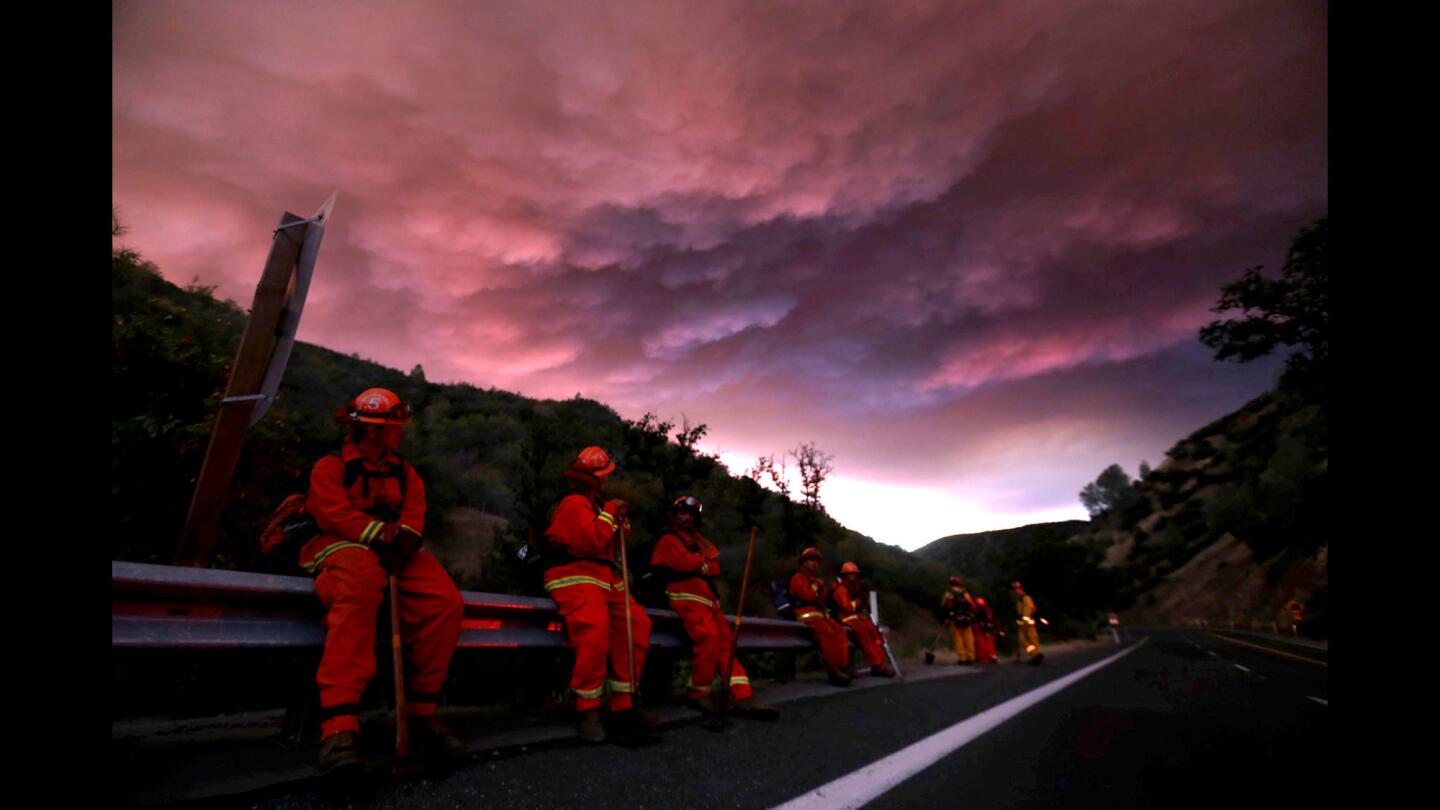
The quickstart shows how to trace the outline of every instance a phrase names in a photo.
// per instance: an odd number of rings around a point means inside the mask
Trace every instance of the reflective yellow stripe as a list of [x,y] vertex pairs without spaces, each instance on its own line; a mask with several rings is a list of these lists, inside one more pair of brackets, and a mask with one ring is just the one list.
[[745,685],[750,685],[750,680],[746,677],[735,676],[731,678],[730,683],[731,687],[742,684]]
[[382,521],[372,521],[362,532],[358,541],[369,546],[382,530],[384,525]]
[[419,535],[421,533],[413,528],[402,522],[401,527],[415,533],[415,534]]
[[337,551],[346,548],[357,548],[368,549],[368,546],[358,543],[343,541],[331,545],[321,550],[310,563],[302,566],[308,572],[314,572],[321,562]]
[[687,601],[696,602],[711,607],[716,607],[716,602],[700,596],[686,593],[676,593],[666,592],[669,599],[673,601]]
[[631,693],[630,683],[622,681],[609,680],[608,683],[612,691],[623,693]]
[[561,588],[582,584],[589,584],[597,586],[606,590],[611,590],[611,585],[601,580],[592,577],[584,576],[571,576],[569,577],[564,577],[545,583],[545,590],[548,592]]
[[578,689],[574,689],[575,694],[581,697],[589,699],[599,698],[603,695],[605,687],[603,683],[594,689],[588,690]]
[[845,622],[850,622],[855,621],[861,618],[858,614],[853,614],[846,617],[841,620]]
[[703,686],[692,683],[688,688],[693,691],[705,693],[709,693],[713,691],[713,687],[708,685]]
[[802,620],[814,617],[823,617],[823,614],[817,611],[811,611],[809,612],[797,614],[798,619]]
[[615,524],[613,517],[606,512],[601,512],[597,517],[597,519],[604,522],[608,525],[614,528]]

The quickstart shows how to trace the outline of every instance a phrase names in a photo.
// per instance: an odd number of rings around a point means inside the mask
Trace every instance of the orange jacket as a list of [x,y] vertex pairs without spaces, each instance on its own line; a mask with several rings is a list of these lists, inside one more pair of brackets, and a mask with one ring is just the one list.
[[586,583],[608,588],[621,581],[615,563],[619,551],[614,541],[616,527],[614,518],[590,497],[577,492],[571,492],[562,498],[545,533],[546,544],[578,559],[548,568],[543,579],[548,592],[557,587]]
[[694,574],[692,576],[670,582],[665,589],[667,594],[698,597],[712,605],[718,606],[718,599],[707,579],[719,574],[719,553],[717,548],[697,531],[687,532],[676,530],[662,536],[656,545],[650,561],[652,566],[660,566],[681,574]]
[[[411,465],[392,452],[385,453],[377,463],[364,459],[363,468],[380,476],[359,476],[347,488],[344,483],[346,464],[362,458],[359,448],[347,436],[339,457],[328,455],[319,460],[312,469],[305,510],[316,519],[321,532],[302,547],[299,560],[302,567],[311,572],[330,554],[347,547],[369,547],[387,522],[375,513],[381,509],[399,512],[399,524],[423,535],[426,507],[425,490],[421,478]],[[390,474],[397,470],[406,477],[403,497],[399,479]]]
[[839,615],[842,620],[859,612],[868,609],[868,603],[865,599],[867,591],[862,584],[856,584],[853,596],[850,589],[843,579],[837,579],[833,593],[832,600],[838,609]]
[[794,608],[797,618],[803,618],[805,614],[817,611],[822,615],[826,615],[825,604],[829,589],[820,577],[811,575],[802,568],[791,577],[789,584],[789,594],[795,604]]

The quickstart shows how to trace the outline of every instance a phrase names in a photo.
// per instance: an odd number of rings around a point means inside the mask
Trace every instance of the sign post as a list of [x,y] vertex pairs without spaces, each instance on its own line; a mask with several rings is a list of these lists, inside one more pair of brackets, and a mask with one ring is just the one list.
[[313,218],[306,220],[286,211],[274,233],[272,246],[255,293],[247,323],[230,375],[196,484],[174,561],[178,565],[204,567],[218,535],[218,523],[246,433],[272,404],[290,354],[324,227],[336,198],[333,193]]

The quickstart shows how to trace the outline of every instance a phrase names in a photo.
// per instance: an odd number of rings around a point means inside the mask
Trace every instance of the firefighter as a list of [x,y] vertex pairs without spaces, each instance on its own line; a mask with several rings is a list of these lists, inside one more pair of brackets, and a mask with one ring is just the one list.
[[973,599],[964,587],[963,580],[958,576],[952,576],[949,581],[951,586],[947,591],[942,601],[947,623],[950,628],[953,646],[957,655],[957,665],[975,664],[976,660],[973,626],[975,615],[975,607]]
[[[559,607],[576,660],[569,685],[576,695],[577,729],[583,740],[599,743],[607,739],[599,711],[608,686],[612,729],[622,737],[656,724],[655,717],[635,706],[631,689],[639,680],[648,646],[652,622],[627,589],[618,564],[619,545],[629,533],[628,506],[622,499],[600,500],[606,477],[616,469],[609,453],[598,446],[586,447],[562,474],[570,490],[556,506],[546,533],[544,588]],[[635,672],[630,671],[625,615],[628,600]]]
[[[703,508],[699,499],[687,495],[676,499],[669,511],[669,530],[657,541],[650,562],[651,570],[660,573],[666,582],[665,595],[682,621],[692,645],[691,678],[687,691],[689,703],[705,715],[704,728],[715,731],[723,730],[724,725],[710,696],[717,669],[724,679],[733,645],[733,635],[720,607],[713,583],[719,572],[719,553],[717,548],[699,532],[697,525]],[[778,711],[754,697],[746,671],[737,659],[733,665],[727,687],[734,702],[729,709],[739,716],[767,720],[778,719]]]
[[1030,596],[1026,594],[1021,583],[1017,580],[1012,582],[1018,626],[1019,626],[1017,644],[1030,659],[1030,663],[1037,665],[1044,659],[1040,649],[1036,623],[1037,619],[1035,603]]
[[886,661],[882,637],[869,614],[868,591],[861,583],[859,566],[851,560],[842,564],[841,575],[837,580],[831,596],[842,624],[854,632],[857,642],[870,665],[870,674],[874,676],[892,678],[897,674]]
[[976,657],[980,663],[998,663],[995,639],[996,627],[995,618],[992,610],[981,597],[976,597],[975,643],[976,647]]
[[351,770],[364,764],[358,746],[358,701],[376,671],[376,616],[388,591],[388,573],[398,577],[408,722],[416,752],[426,757],[450,758],[464,751],[463,743],[437,717],[437,702],[461,629],[463,601],[458,588],[436,558],[422,548],[426,504],[424,484],[413,467],[395,453],[411,416],[409,407],[389,390],[371,387],[336,411],[336,421],[351,427],[339,454],[328,454],[313,466],[305,507],[320,531],[301,548],[300,564],[315,576],[315,590],[325,609],[326,638],[317,674],[321,711],[320,772],[328,774]]
[[804,550],[800,558],[800,568],[790,579],[788,592],[795,607],[796,618],[807,625],[813,632],[825,664],[830,682],[838,686],[850,686],[851,678],[847,672],[851,663],[848,638],[842,625],[830,618],[826,612],[828,589],[818,571],[824,558],[818,549],[810,547]]

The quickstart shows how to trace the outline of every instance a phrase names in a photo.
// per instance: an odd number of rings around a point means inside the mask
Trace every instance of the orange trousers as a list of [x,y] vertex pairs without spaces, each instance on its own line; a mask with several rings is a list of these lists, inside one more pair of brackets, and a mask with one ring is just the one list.
[[827,668],[845,670],[850,667],[850,651],[848,637],[842,625],[816,610],[802,610],[797,611],[797,618],[804,623],[813,631],[823,659]]
[[614,712],[632,708],[632,683],[626,646],[625,601],[629,600],[635,664],[634,683],[638,685],[649,643],[651,622],[644,610],[625,590],[622,583],[606,586],[585,582],[555,588],[548,593],[559,607],[576,659],[569,686],[576,694],[576,711],[585,712],[599,708],[607,685],[607,659],[608,663],[609,708]]
[[969,625],[962,628],[951,622],[950,627],[953,646],[957,655],[957,660],[963,662],[972,662],[976,660],[974,628]]
[[[358,702],[377,669],[375,653],[378,611],[388,595],[388,575],[370,549],[353,547],[334,552],[320,564],[314,587],[325,609],[326,635],[324,649],[316,678],[320,694],[322,739],[344,731],[358,731]],[[460,634],[464,603],[458,588],[435,557],[420,549],[397,571],[400,600],[399,608],[408,716],[432,716]]]
[[977,629],[974,633],[976,657],[981,663],[993,663],[998,661],[993,634],[984,632]]
[[[697,601],[704,598],[687,594],[670,594],[671,607],[679,614],[692,645],[691,678],[687,692],[688,697],[698,699],[711,693],[717,668],[726,666],[733,644],[733,634],[718,605]],[[747,672],[736,659],[728,685],[731,696],[738,701],[750,696],[752,692]],[[723,668],[719,674],[724,677]]]
[[857,613],[846,617],[842,620],[845,626],[849,626],[855,634],[857,642],[870,666],[877,667],[885,665],[886,661],[881,635],[871,619],[867,616]]

